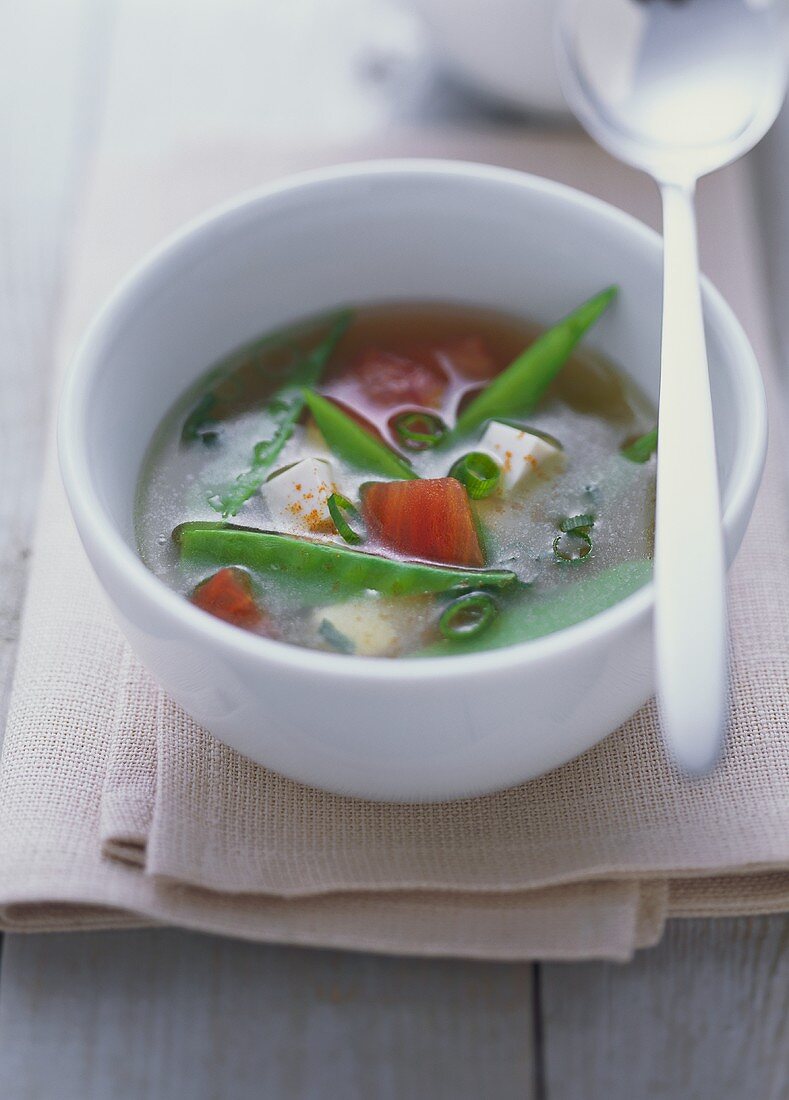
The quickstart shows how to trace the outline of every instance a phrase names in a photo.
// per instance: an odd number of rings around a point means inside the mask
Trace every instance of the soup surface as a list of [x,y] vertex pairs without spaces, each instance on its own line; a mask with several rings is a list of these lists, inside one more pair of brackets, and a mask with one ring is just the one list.
[[655,409],[617,368],[577,342],[614,296],[606,291],[544,334],[525,320],[489,310],[437,303],[384,305],[344,311],[291,327],[239,350],[213,369],[166,414],[151,444],[139,482],[136,527],[140,555],[154,574],[197,606],[248,631],[316,650],[373,657],[436,656],[498,647],[538,637],[589,617],[632,592],[650,577],[653,538]]

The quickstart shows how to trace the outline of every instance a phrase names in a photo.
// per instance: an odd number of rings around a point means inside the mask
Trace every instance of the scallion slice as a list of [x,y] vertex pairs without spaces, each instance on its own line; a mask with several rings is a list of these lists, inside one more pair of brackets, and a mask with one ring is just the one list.
[[446,424],[437,416],[431,413],[414,411],[401,414],[395,419],[392,426],[401,444],[407,449],[419,451],[434,447],[441,441],[448,431]]
[[591,552],[592,548],[591,536],[578,530],[573,532],[566,532],[559,535],[553,541],[553,553],[557,561],[563,564],[576,564],[585,560]]
[[501,470],[495,459],[490,455],[484,452],[469,452],[454,463],[450,471],[450,476],[458,480],[464,485],[472,499],[481,499],[490,495],[497,488],[501,475]]
[[476,636],[489,626],[498,613],[498,607],[492,596],[485,592],[472,592],[461,596],[448,605],[439,619],[439,628],[444,637],[450,640]]
[[355,645],[347,636],[337,629],[331,621],[327,619],[323,619],[318,629],[318,634],[331,648],[337,652],[345,654],[353,654],[355,651]]
[[560,533],[553,541],[553,551],[555,559],[561,564],[576,564],[585,560],[591,552],[593,547],[591,535],[591,530],[594,524],[594,517],[590,514],[579,514],[562,520],[559,525]]
[[587,514],[581,514],[563,520],[560,524],[560,531],[567,533],[573,533],[580,530],[587,530],[593,526],[594,522],[594,516]]
[[337,492],[332,492],[327,501],[328,509],[332,520],[339,534],[345,542],[354,545],[361,543],[363,539],[362,534],[353,529],[346,518],[346,514],[356,523],[361,524],[361,516],[357,508],[348,499]]

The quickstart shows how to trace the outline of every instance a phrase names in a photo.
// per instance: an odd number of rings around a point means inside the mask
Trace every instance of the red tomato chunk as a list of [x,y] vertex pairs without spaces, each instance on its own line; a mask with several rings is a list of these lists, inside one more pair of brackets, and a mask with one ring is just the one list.
[[439,405],[447,385],[447,378],[443,370],[428,358],[424,361],[377,349],[370,349],[360,354],[347,375],[348,379],[356,381],[367,401],[378,406],[391,407],[408,404],[435,407]]
[[437,563],[469,567],[483,567],[484,558],[468,496],[460,482],[453,478],[443,478],[368,484],[363,488],[362,511],[367,526],[383,546],[407,558],[421,559]]
[[242,569],[229,567],[221,569],[196,587],[191,597],[191,602],[205,611],[225,621],[249,630],[260,630],[266,626],[266,617],[254,599],[250,578]]

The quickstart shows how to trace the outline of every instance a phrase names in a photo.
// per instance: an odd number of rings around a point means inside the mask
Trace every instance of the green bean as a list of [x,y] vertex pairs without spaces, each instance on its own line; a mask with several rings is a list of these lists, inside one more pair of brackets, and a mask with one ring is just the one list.
[[519,356],[478,395],[460,415],[454,428],[443,442],[454,442],[473,431],[492,418],[504,416],[523,416],[532,412],[547,388],[567,361],[575,346],[586,332],[602,314],[616,295],[619,288],[612,286],[587,301],[553,327],[545,332]]
[[209,499],[210,505],[225,518],[235,516],[246,501],[260,489],[269,471],[291,436],[295,425],[304,408],[303,386],[316,383],[353,316],[349,310],[335,315],[330,331],[326,337],[306,354],[300,355],[288,381],[278,389],[268,401],[263,411],[264,419],[269,435],[255,444],[250,467],[230,482],[216,489]]
[[320,604],[351,597],[369,589],[392,596],[404,596],[446,592],[465,587],[505,587],[516,581],[515,573],[502,570],[472,570],[390,559],[329,543],[314,542],[281,534],[219,523],[195,521],[182,524],[172,532],[184,563],[218,566],[236,565],[248,568],[265,580],[292,585],[292,593],[303,603]]
[[498,648],[535,639],[553,633],[589,618],[609,608],[648,582],[652,573],[652,563],[646,559],[620,563],[584,580],[554,588],[542,593],[527,594],[519,605],[503,609],[482,636],[439,641],[420,651],[414,656],[454,655]]
[[393,479],[416,479],[418,476],[401,456],[373,436],[332,402],[310,390],[304,390],[304,399],[330,449],[340,458],[352,466],[365,472]]
[[658,430],[655,428],[621,449],[622,456],[632,462],[642,464],[646,463],[657,450],[658,440]]

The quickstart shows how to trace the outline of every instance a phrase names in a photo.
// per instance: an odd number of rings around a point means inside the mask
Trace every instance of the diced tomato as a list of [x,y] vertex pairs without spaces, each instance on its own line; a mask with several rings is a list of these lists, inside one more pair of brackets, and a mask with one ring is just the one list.
[[268,620],[254,599],[250,577],[242,570],[231,566],[220,570],[196,586],[190,601],[205,611],[225,621],[246,629],[262,631],[268,634]]
[[497,364],[480,336],[467,336],[435,348],[433,353],[438,361],[450,371],[462,378],[476,381],[490,379],[498,373]]
[[434,407],[439,405],[447,385],[447,376],[440,366],[427,356],[422,360],[382,350],[371,348],[361,353],[351,367],[345,378],[356,382],[362,392],[363,397],[372,404],[384,407],[394,407],[407,404]]
[[454,477],[382,483],[370,483],[362,489],[362,513],[368,528],[384,547],[404,556],[444,564],[479,568],[485,563],[469,499],[464,487]]

